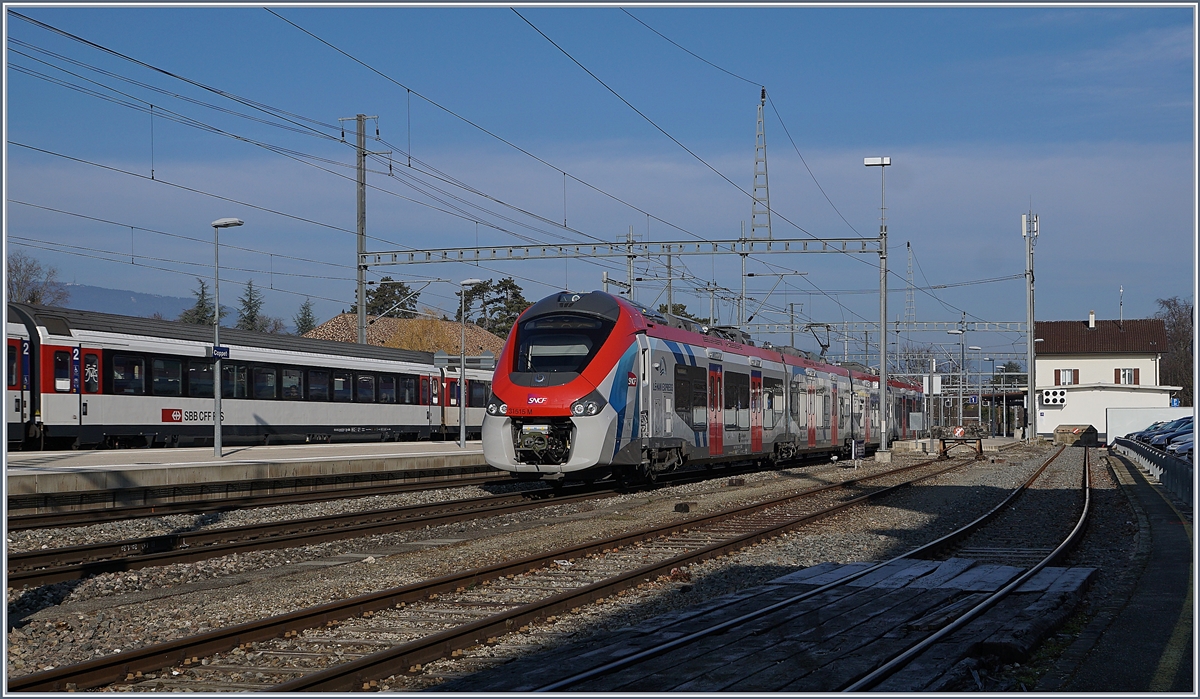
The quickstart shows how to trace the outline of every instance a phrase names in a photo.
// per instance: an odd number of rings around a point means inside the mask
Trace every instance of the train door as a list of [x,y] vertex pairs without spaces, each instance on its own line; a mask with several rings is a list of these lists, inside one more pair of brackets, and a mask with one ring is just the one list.
[[101,353],[98,349],[81,348],[80,370],[81,374],[79,415],[81,426],[92,425],[102,425],[104,416],[104,402],[101,396],[102,390]]
[[750,423],[751,449],[752,453],[762,452],[763,438],[763,389],[762,372],[752,370],[750,385]]
[[651,418],[653,436],[668,436],[672,430],[672,412],[675,407],[674,403],[676,399],[673,381],[674,371],[668,358],[663,354],[659,354],[657,358],[653,358],[651,377],[652,413]]
[[840,408],[839,394],[838,377],[832,374],[830,376],[830,390],[831,400],[833,407],[830,417],[831,443],[836,446],[839,442],[839,406]]
[[21,339],[9,339],[6,349],[7,354],[6,375],[7,380],[5,413],[8,430],[8,440],[20,442],[23,438],[23,425],[27,419],[28,409],[27,404],[28,372],[22,370],[22,358],[27,356],[29,345],[28,341]]
[[708,395],[709,450],[710,456],[719,456],[723,454],[723,435],[724,425],[723,402],[723,370],[721,364],[709,364]]
[[651,352],[649,339],[643,334],[637,336],[639,355],[638,392],[639,396],[638,405],[638,429],[637,436],[641,438],[647,438],[652,436],[651,429],[651,389],[652,379]]
[[817,446],[817,433],[816,388],[814,377],[806,374],[805,380],[807,399],[807,420],[808,446],[813,447]]

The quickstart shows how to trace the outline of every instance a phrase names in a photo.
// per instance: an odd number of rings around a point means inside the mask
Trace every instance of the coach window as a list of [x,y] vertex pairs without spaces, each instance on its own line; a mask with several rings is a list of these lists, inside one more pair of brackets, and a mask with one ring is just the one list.
[[313,401],[325,401],[329,400],[329,372],[322,370],[309,370],[308,375],[308,400]]
[[417,377],[413,375],[401,375],[399,378],[399,389],[398,402],[407,405],[417,404],[418,395],[417,394]]
[[188,366],[188,396],[202,398],[211,398],[213,394],[213,363],[205,361],[190,360]]
[[260,367],[254,367],[253,371],[254,387],[254,399],[273,399],[277,397],[276,370],[272,368]]
[[8,345],[7,350],[7,356],[8,360],[7,367],[7,384],[10,388],[18,385],[17,366],[17,348],[13,345]]
[[379,403],[396,404],[397,400],[396,378],[393,376],[381,376],[379,379]]
[[351,402],[353,399],[353,376],[351,372],[347,371],[333,371],[333,383],[332,396],[334,401],[343,402]]
[[127,394],[140,395],[145,392],[145,380],[144,363],[141,358],[122,355],[114,355],[112,369],[112,390],[114,394]]
[[302,381],[302,370],[297,368],[283,368],[281,376],[281,392],[282,398],[289,400],[299,400],[303,398]]
[[243,365],[234,365],[222,364],[222,398],[247,398],[247,367]]
[[356,387],[355,402],[366,403],[371,403],[375,402],[375,377],[371,375],[358,374],[356,378]]
[[490,391],[490,383],[482,381],[477,381],[473,380],[468,382],[469,389],[469,400],[468,407],[486,407],[487,401],[487,397]]
[[182,396],[182,361],[172,359],[153,359],[152,364],[152,389],[154,395],[171,396]]
[[71,389],[70,372],[70,353],[63,351],[56,351],[53,356],[54,386],[56,392],[69,392]]
[[87,393],[99,393],[100,389],[100,381],[99,358],[97,354],[89,353],[84,355],[83,380],[84,391]]
[[703,367],[692,367],[684,365],[675,365],[674,390],[676,403],[675,411],[683,421],[697,431],[704,431],[707,427],[707,373]]

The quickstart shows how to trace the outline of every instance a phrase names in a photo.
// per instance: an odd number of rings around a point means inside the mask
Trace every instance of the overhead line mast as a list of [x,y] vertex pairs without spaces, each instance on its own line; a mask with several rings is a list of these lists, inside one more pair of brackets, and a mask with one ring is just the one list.
[[766,97],[765,87],[762,87],[760,101],[757,112],[756,147],[753,192],[751,230],[751,238],[757,238],[756,232],[760,229],[765,229],[767,239],[772,239],[771,222],[771,210],[769,202],[764,114],[764,108]]

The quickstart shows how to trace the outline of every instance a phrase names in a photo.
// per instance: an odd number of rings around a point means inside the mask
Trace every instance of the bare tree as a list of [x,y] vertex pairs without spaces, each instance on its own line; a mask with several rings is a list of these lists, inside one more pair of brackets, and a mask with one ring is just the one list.
[[44,266],[36,259],[19,251],[10,251],[7,261],[7,288],[9,301],[45,305],[63,305],[69,300],[70,294],[65,284],[57,280],[58,270],[52,266]]
[[1177,396],[1182,406],[1191,406],[1193,394],[1193,376],[1192,365],[1193,343],[1193,303],[1177,296],[1167,299],[1157,299],[1159,310],[1154,317],[1164,321],[1167,337],[1168,347],[1161,365],[1161,381],[1167,385],[1177,385],[1182,387]]

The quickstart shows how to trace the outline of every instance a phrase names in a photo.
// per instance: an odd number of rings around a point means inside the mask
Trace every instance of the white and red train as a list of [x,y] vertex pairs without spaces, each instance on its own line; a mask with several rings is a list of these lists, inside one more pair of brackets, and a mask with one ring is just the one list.
[[[8,448],[211,445],[213,441],[213,396],[212,327],[10,302],[7,316],[6,413]],[[437,367],[429,353],[222,328],[222,345],[229,347],[230,357],[222,360],[222,434],[224,444],[391,440],[457,435],[459,422],[459,370]],[[491,372],[467,368],[467,436],[478,436],[490,385]]]
[[[599,291],[588,293],[560,293],[534,304],[520,316],[498,361],[483,426],[484,453],[488,463],[524,479],[591,480],[608,476],[652,480],[660,473],[688,465],[789,459],[812,453],[847,454],[853,441],[879,445],[878,376],[731,339],[679,318],[670,318]],[[892,438],[912,438],[908,417],[923,410],[922,388],[898,381],[888,381]]]

